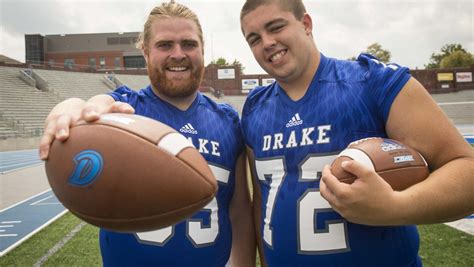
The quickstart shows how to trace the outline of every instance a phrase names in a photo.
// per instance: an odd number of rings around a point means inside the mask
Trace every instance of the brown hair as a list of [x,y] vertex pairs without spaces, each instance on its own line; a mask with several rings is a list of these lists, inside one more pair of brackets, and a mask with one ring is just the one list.
[[243,17],[249,13],[262,5],[277,4],[282,10],[290,12],[294,15],[296,19],[300,20],[306,12],[306,10],[302,0],[247,0],[242,8],[240,16],[240,20],[242,21]]
[[195,22],[199,30],[198,35],[202,45],[204,46],[203,34],[201,25],[197,16],[192,10],[185,6],[181,4],[176,3],[172,0],[168,3],[163,3],[159,6],[156,6],[150,13],[144,25],[144,30],[140,34],[136,44],[136,47],[143,50],[147,48],[151,33],[150,30],[152,24],[155,20],[165,18],[172,18],[172,17],[189,19]]

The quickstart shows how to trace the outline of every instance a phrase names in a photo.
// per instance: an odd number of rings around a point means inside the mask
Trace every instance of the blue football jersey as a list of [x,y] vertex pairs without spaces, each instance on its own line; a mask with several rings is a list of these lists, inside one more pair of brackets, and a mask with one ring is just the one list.
[[324,164],[330,164],[335,158],[350,142],[367,137],[386,137],[385,126],[392,102],[410,77],[408,69],[394,64],[385,65],[370,55],[361,54],[356,61],[343,61],[321,56],[320,65],[305,95],[297,101],[292,101],[276,82],[268,86],[254,89],[247,98],[242,115],[242,126],[245,142],[253,151],[255,159],[255,175],[262,199],[260,225],[259,230],[262,236],[264,257],[269,266],[417,266],[422,264],[418,256],[419,238],[416,226],[386,227],[374,227],[350,223],[333,210],[319,192],[319,181]]
[[148,87],[138,92],[122,86],[110,94],[115,100],[129,103],[134,107],[137,114],[155,119],[172,127],[192,141],[194,145],[207,161],[218,181],[218,191],[216,197],[205,207],[190,218],[172,226],[154,231],[130,234],[114,232],[100,229],[100,246],[104,266],[224,266],[229,258],[232,240],[231,225],[229,215],[229,206],[233,193],[235,182],[235,167],[236,161],[243,148],[243,142],[238,114],[230,106],[216,103],[199,93],[193,103],[185,112],[162,100],[154,94],[152,88]]

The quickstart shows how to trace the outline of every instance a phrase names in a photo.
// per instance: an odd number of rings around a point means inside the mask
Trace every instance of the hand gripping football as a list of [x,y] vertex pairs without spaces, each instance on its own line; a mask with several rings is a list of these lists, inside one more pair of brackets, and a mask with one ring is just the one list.
[[174,224],[198,211],[213,199],[217,189],[217,182],[206,162],[189,140],[173,129],[157,121],[142,116],[125,114],[104,114],[99,120],[92,123],[82,122],[71,128],[69,138],[64,142],[54,141],[51,147],[49,157],[45,164],[48,180],[58,199],[74,214],[85,221],[97,226],[111,230],[125,232],[138,232],[154,230]]
[[331,165],[331,171],[340,181],[351,184],[357,177],[343,170],[340,164],[344,161],[352,159],[362,163],[367,167],[375,171],[397,191],[401,191],[411,186],[424,180],[429,174],[429,170],[426,162],[420,153],[409,147],[395,140],[380,138],[366,138],[351,143],[346,149],[341,152]]

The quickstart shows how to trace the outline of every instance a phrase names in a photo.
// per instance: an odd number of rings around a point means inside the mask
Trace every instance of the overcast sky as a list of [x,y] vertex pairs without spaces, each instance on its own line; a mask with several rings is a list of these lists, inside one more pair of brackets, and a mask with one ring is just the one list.
[[[392,53],[392,61],[411,68],[424,68],[433,52],[438,53],[443,45],[450,43],[461,43],[469,52],[474,53],[473,23],[474,1],[470,0],[449,1],[445,0],[367,0],[363,1],[349,0],[303,0],[313,20],[313,34],[319,50],[327,56],[346,59],[357,55],[372,43],[377,42]],[[113,32],[134,32],[143,30],[143,24],[150,10],[163,1],[127,0],[0,0],[0,54],[25,62],[24,34],[67,34]],[[240,31],[239,13],[244,0],[221,1],[187,0],[177,0],[193,9],[199,16],[204,31],[206,64],[219,57],[223,57],[232,62],[235,58],[244,64],[246,74],[264,73],[253,57]]]

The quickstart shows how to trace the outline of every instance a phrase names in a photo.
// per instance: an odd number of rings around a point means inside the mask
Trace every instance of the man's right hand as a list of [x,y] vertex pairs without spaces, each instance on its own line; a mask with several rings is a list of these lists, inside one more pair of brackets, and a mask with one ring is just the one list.
[[80,121],[83,120],[89,122],[99,119],[101,114],[110,113],[134,113],[134,109],[129,104],[121,102],[116,102],[113,98],[108,95],[98,95],[86,102],[82,99],[74,98],[68,99],[55,106],[46,119],[45,124],[44,133],[40,141],[39,150],[40,159],[45,160],[48,158],[50,147],[55,138],[63,143],[69,136],[69,129]]

